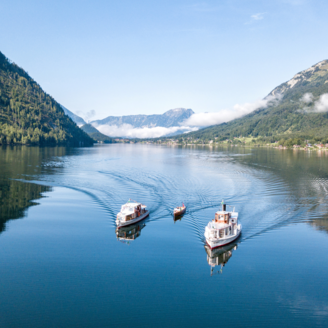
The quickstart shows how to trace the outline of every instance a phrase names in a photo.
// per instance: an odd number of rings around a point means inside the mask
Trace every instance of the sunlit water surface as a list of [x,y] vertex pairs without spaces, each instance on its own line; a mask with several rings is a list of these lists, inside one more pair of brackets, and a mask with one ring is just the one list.
[[[324,152],[282,151],[271,149],[217,148],[174,148],[146,145],[114,145],[75,149],[57,148],[8,147],[0,149],[0,280],[1,292],[0,327],[135,327],[264,326],[268,327],[287,326],[303,327],[328,325],[328,214],[328,155]],[[204,228],[219,208],[222,198],[228,204],[235,207],[243,227],[242,235],[238,242],[212,253],[204,247]],[[130,197],[147,205],[150,212],[149,218],[132,227],[116,232],[115,217],[120,208]],[[187,212],[182,219],[175,222],[172,217],[172,209],[183,202],[187,205]]]

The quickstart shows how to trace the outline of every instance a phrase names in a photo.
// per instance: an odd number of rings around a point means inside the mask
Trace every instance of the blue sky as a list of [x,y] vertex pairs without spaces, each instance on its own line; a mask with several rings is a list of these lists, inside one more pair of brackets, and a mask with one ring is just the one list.
[[180,107],[191,108],[196,112],[215,112],[242,103],[255,101],[265,96],[277,85],[289,79],[298,72],[328,57],[327,33],[328,29],[328,1],[315,0],[225,1],[148,0],[90,1],[0,0],[1,21],[0,51],[23,68],[50,94],[59,102],[72,111],[84,117],[93,109],[96,114],[93,119],[114,115],[162,113],[169,109]]

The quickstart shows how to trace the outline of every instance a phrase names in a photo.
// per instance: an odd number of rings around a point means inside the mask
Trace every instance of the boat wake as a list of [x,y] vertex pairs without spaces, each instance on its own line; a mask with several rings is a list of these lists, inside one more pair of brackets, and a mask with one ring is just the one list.
[[[131,198],[146,204],[150,212],[149,223],[165,220],[172,220],[172,209],[183,202],[188,208],[181,222],[195,237],[200,243],[204,243],[204,229],[210,219],[214,219],[214,214],[219,208],[222,198],[228,205],[233,203],[239,213],[239,219],[243,226],[241,241],[247,240],[292,223],[307,222],[322,218],[327,212],[327,200],[328,182],[326,178],[319,178],[310,173],[296,179],[288,179],[285,171],[270,167],[264,163],[253,163],[243,154],[213,153],[188,149],[184,156],[157,156],[149,153],[146,158],[130,165],[123,153],[109,160],[106,156],[96,161],[91,161],[92,151],[89,155],[79,156],[78,160],[73,156],[52,160],[42,164],[47,168],[42,175],[28,177],[26,181],[68,188],[88,195],[96,206],[106,213],[113,227],[115,224],[115,219],[121,205]],[[50,165],[56,174],[48,174]],[[173,150],[163,149],[164,155]]]

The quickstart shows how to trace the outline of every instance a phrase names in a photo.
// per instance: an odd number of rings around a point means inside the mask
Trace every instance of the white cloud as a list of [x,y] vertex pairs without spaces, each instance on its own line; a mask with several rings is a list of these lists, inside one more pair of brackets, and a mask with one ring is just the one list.
[[319,99],[319,100],[315,102],[314,108],[316,112],[327,112],[328,110],[328,93],[324,94],[322,94]]
[[88,123],[89,122],[91,118],[95,116],[96,114],[95,110],[92,110],[88,111],[85,115],[85,119]]
[[115,137],[139,138],[155,138],[159,137],[179,131],[188,132],[197,130],[198,128],[194,127],[184,126],[168,127],[170,128],[162,127],[149,127],[135,128],[129,124],[122,124],[121,126],[113,125],[110,126],[105,124],[103,125],[99,125],[93,124],[93,126],[97,128],[100,132],[108,136]]
[[231,109],[224,109],[218,112],[206,113],[197,113],[192,115],[192,116],[182,123],[185,126],[194,126],[201,127],[219,124],[221,123],[230,121],[248,114],[259,108],[265,108],[272,104],[277,103],[281,98],[281,94],[276,96],[269,96],[264,99],[258,100],[252,103],[246,103],[241,105],[237,104]]
[[313,100],[313,94],[311,93],[305,93],[301,99],[300,100],[305,103],[311,103]]
[[258,13],[251,15],[251,18],[254,20],[260,20],[264,19],[264,16],[265,12],[263,13]]
[[198,130],[200,127],[204,127],[230,121],[232,120],[248,114],[259,108],[264,108],[277,103],[281,99],[282,95],[278,95],[274,96],[269,96],[264,99],[261,99],[251,103],[237,104],[231,109],[224,109],[218,112],[212,113],[200,113],[194,114],[186,120],[180,123],[180,126],[168,127],[146,127],[134,128],[131,124],[113,125],[104,124],[98,126],[96,122],[91,124],[102,133],[108,136],[115,137],[140,138],[156,138],[177,132],[182,133],[194,131]]

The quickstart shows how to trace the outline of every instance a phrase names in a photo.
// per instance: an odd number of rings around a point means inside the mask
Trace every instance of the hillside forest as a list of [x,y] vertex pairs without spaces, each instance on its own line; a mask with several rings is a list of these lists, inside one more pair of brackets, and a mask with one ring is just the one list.
[[86,146],[94,144],[94,140],[78,127],[69,117],[65,115],[60,105],[51,96],[44,92],[40,86],[21,68],[11,62],[0,52],[0,144],[50,145]]

